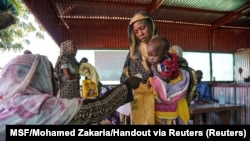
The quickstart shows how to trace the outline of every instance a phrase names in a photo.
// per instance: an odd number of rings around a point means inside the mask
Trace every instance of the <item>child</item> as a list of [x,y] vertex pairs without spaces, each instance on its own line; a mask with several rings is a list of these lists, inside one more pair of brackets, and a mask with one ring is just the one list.
[[182,123],[187,124],[189,117],[189,111],[187,103],[185,97],[188,88],[190,77],[187,71],[182,69],[178,69],[178,57],[174,54],[168,52],[170,47],[169,42],[165,37],[159,35],[152,38],[149,42],[147,46],[148,61],[151,65],[151,69],[154,75],[150,81],[151,85],[156,93],[155,98],[156,98],[155,103],[155,114],[156,124],[176,124],[174,119],[180,118]]
[[148,60],[151,65],[151,68],[155,75],[159,77],[163,80],[164,80],[168,83],[171,79],[175,79],[178,75],[178,58],[176,54],[168,53],[168,51],[170,47],[169,43],[167,39],[161,36],[155,36],[148,45],[147,50],[148,56]]
[[[113,90],[113,86],[105,86],[100,82],[98,73],[97,72],[95,68],[89,62],[88,64],[88,59],[85,57],[83,57],[80,62],[80,73],[85,76],[85,80],[88,79],[88,80],[90,79],[94,82],[96,83],[98,90],[98,97],[102,97],[107,91],[111,91],[112,88]],[[100,122],[99,124],[104,125],[118,125],[120,123],[118,114],[115,110],[112,114]]]
[[[82,97],[85,98],[97,98],[95,97],[99,96],[99,92],[101,91],[102,84],[101,84],[99,76],[94,66],[89,63],[88,64],[88,59],[85,57],[83,57],[80,62],[80,64],[79,73],[83,76],[85,76],[85,80],[82,81]],[[93,93],[92,94],[94,95],[87,95],[89,94]],[[87,87],[87,86],[91,86],[92,87]],[[88,93],[87,91],[88,89]]]

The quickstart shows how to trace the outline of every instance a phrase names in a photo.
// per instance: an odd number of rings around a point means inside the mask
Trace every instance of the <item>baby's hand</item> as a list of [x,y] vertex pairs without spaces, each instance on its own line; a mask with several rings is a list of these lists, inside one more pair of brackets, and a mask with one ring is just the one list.
[[147,83],[149,89],[150,88],[152,87],[151,83]]
[[148,79],[147,84],[148,88],[151,88],[152,87],[150,79],[149,81]]

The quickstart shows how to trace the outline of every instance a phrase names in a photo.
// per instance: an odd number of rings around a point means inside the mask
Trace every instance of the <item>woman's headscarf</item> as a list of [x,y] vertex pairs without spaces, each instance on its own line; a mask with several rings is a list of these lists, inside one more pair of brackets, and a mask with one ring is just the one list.
[[137,38],[136,37],[133,31],[133,25],[136,21],[143,20],[143,19],[148,21],[149,23],[150,25],[151,23],[152,29],[152,37],[157,34],[157,30],[156,30],[154,22],[152,17],[145,11],[140,11],[138,12],[134,15],[130,21],[128,28],[128,39],[130,47],[130,52],[131,58],[135,58],[136,54],[136,50],[135,52],[137,46],[139,45],[139,41],[135,39]]
[[4,140],[5,134],[5,124],[10,124],[66,124],[70,122],[74,115],[79,111],[82,104],[82,100],[76,98],[71,100],[58,98],[53,96],[52,69],[51,64],[47,57],[36,54],[24,54],[16,57],[9,62],[3,69],[0,76],[0,139]]
[[75,59],[76,53],[71,51],[73,50],[71,49],[76,48],[76,44],[75,42],[71,40],[67,40],[67,41],[62,42],[60,46],[60,61],[63,63],[68,63],[72,65],[73,66],[79,66],[79,64],[76,59],[76,57]]
[[171,53],[171,50],[173,54],[174,53],[180,57],[183,57],[183,50],[180,46],[176,45],[174,45],[171,47],[169,52]]

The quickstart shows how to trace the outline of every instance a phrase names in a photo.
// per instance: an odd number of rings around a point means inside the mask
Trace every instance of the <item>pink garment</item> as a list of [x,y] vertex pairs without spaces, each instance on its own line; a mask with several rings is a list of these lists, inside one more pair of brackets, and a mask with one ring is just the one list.
[[74,116],[80,109],[82,105],[82,100],[79,98],[75,98],[70,100],[66,99],[58,98],[53,96],[53,88],[51,79],[53,70],[50,62],[46,56],[30,54],[24,54],[16,57],[9,62],[4,68],[1,73],[0,78],[0,141],[5,141],[5,125],[8,124],[65,124],[69,123]]
[[177,82],[173,84],[169,83],[166,83],[166,81],[160,79],[159,77],[155,76],[152,79],[151,85],[153,87],[157,94],[156,98],[155,109],[157,111],[172,112],[176,111],[177,101],[186,96],[187,91],[189,83],[189,79],[190,79],[189,73],[185,70],[179,70],[179,76],[177,77],[181,78],[180,81]]

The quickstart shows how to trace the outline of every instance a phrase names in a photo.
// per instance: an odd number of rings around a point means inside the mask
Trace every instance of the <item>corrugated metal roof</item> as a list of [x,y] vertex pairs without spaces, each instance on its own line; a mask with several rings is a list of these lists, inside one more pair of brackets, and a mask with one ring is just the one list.
[[[85,48],[125,48],[127,45],[127,26],[130,18],[137,12],[144,9],[150,13],[158,25],[163,29],[169,29],[162,34],[169,34],[170,28],[170,24],[184,25],[195,26],[193,27],[202,26],[206,28],[199,31],[193,31],[199,33],[204,33],[203,37],[207,38],[203,44],[216,46],[211,39],[217,35],[208,35],[211,33],[205,33],[207,31],[213,31],[221,28],[236,29],[240,29],[244,30],[242,35],[249,37],[250,23],[250,0],[23,0],[56,41],[58,44],[63,40],[71,38],[79,42],[80,47]],[[185,45],[190,45],[194,42],[187,41]],[[183,26],[187,28],[185,31],[196,29]],[[190,34],[191,37],[196,37],[195,33]],[[244,40],[242,44],[248,44],[248,41]],[[178,30],[182,30],[182,26],[175,29]],[[106,40],[116,39],[116,41],[106,41]],[[232,50],[238,47],[233,46]],[[203,47],[206,48],[215,48],[213,47]],[[231,33],[230,31],[223,33]],[[173,41],[178,40],[174,38]],[[217,33],[216,31],[211,34]],[[175,34],[173,31],[171,34]],[[234,36],[229,38],[235,38]]]
[[[79,23],[83,19],[126,19],[130,18],[136,12],[140,10],[145,10],[151,13],[155,20],[162,20],[180,22],[184,22],[205,24],[209,24],[212,26],[231,26],[250,27],[250,4],[249,0],[137,0],[133,1],[129,0],[42,0],[35,0],[36,1],[41,1],[40,4],[49,3],[57,14],[58,17],[64,20],[79,19]],[[24,0],[27,4],[32,3],[34,0]],[[38,6],[37,9],[42,10]]]

